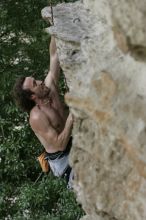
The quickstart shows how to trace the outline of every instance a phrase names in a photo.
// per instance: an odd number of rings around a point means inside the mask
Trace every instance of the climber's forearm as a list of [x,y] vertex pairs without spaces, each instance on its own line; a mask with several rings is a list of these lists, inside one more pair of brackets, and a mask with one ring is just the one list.
[[53,36],[51,36],[50,48],[49,49],[50,53],[50,57],[54,55],[57,51],[55,37]]
[[55,37],[53,36],[51,37],[50,50],[50,71],[54,81],[57,85],[59,77],[60,73],[60,68],[59,59],[58,57],[56,44]]
[[48,86],[50,89],[51,87],[54,83],[57,85],[59,79],[60,73],[60,66],[58,57],[56,44],[55,39],[55,38],[53,35],[51,38],[50,47],[49,52],[50,50],[50,69],[45,79],[45,83],[47,87]]
[[66,121],[65,127],[64,128],[62,132],[60,132],[62,133],[58,135],[58,141],[60,144],[60,148],[59,150],[63,151],[63,149],[64,151],[69,141],[71,134],[73,126],[73,118],[71,113],[70,113]]

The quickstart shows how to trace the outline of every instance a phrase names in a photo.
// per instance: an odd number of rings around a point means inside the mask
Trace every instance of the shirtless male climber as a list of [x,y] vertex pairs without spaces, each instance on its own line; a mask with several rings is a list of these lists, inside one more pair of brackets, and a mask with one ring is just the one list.
[[58,83],[60,72],[60,67],[57,52],[56,44],[54,35],[53,37],[52,35],[50,45],[50,69],[44,81],[36,80],[33,76],[26,77],[22,77],[17,80],[13,89],[16,102],[22,110],[29,113],[29,123],[32,129],[39,140],[44,147],[46,152],[46,158],[48,161],[52,171],[55,176],[59,176],[64,177],[66,175],[69,181],[71,170],[68,161],[68,156],[70,148],[71,142],[71,133],[73,125],[73,119],[72,114],[65,111],[65,105],[61,101],[59,96],[58,87]]

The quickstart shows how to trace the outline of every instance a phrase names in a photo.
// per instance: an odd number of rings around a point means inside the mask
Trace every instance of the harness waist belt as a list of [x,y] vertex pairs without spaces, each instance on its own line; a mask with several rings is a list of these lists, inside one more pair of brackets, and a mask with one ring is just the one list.
[[63,151],[59,151],[54,153],[50,153],[46,152],[46,156],[45,159],[47,159],[54,160],[58,158],[58,159],[64,157],[64,156],[69,154],[72,144],[72,138],[71,136],[65,150]]

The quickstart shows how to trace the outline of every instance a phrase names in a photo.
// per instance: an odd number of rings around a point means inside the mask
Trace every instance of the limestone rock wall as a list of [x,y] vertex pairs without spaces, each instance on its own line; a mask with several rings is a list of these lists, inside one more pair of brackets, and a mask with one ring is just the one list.
[[[49,33],[56,35],[58,52],[61,65],[66,76],[70,91],[66,96],[66,100],[75,118],[73,133],[73,146],[70,159],[72,165],[75,172],[74,189],[77,195],[78,201],[80,201],[87,215],[82,218],[82,220],[146,220],[146,62],[146,0],[141,1],[135,0],[114,0],[110,1],[106,0],[83,0],[79,2],[57,5],[54,9],[54,26],[49,28]],[[47,19],[49,9],[45,8],[42,12],[44,18]]]

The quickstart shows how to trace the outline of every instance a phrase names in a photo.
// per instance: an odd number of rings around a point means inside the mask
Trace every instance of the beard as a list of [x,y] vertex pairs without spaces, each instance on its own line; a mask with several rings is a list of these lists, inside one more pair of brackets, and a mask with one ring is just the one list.
[[45,85],[41,85],[38,90],[37,92],[36,90],[36,94],[38,98],[43,100],[44,99],[49,99],[50,97],[50,92],[51,90],[47,87]]

